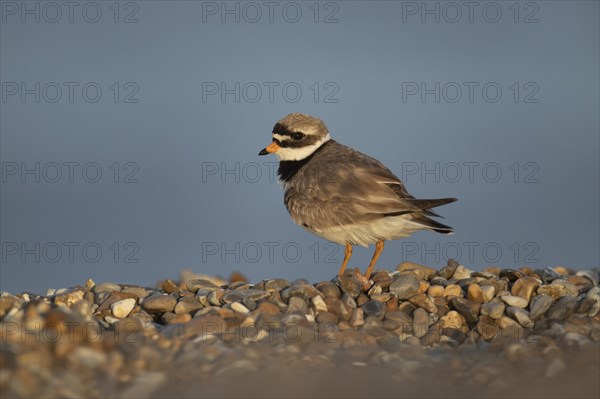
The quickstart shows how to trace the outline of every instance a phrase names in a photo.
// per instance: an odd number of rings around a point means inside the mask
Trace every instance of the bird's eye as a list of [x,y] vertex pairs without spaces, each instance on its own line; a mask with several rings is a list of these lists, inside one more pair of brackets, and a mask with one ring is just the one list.
[[304,136],[304,134],[299,132],[293,132],[291,136],[293,139],[297,141],[302,139]]

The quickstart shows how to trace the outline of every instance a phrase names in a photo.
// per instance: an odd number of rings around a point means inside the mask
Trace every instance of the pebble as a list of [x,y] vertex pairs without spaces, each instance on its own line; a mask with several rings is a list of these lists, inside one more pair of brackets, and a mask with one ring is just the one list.
[[528,305],[528,301],[525,299],[519,296],[508,295],[504,295],[500,298],[509,306],[521,308],[526,308]]
[[[519,326],[518,322],[514,319],[505,315],[504,315],[498,319],[495,320],[496,324],[502,329],[504,330],[513,328]],[[513,308],[516,309],[520,309],[518,308]]]
[[140,287],[132,286],[127,286],[129,287],[124,287],[121,291],[122,293],[131,294],[135,297],[139,299],[140,298],[144,298],[148,296],[150,292],[144,288]]
[[458,297],[462,296],[462,291],[461,287],[455,284],[446,285],[443,296],[446,297],[450,297],[454,296]]
[[337,323],[339,319],[337,315],[333,313],[329,312],[320,312],[316,317],[316,321],[320,323],[328,323],[335,324]]
[[569,272],[565,267],[561,266],[556,266],[554,269],[556,272],[564,276],[568,275],[569,273]]
[[488,302],[492,300],[494,298],[496,291],[495,287],[492,285],[485,285],[481,287],[483,296],[484,302]]
[[463,316],[468,323],[474,323],[478,321],[478,308],[475,304],[471,302],[466,299],[458,297],[452,297],[450,301],[451,304],[454,309]]
[[582,304],[583,307],[580,306],[581,311],[585,311],[588,317],[594,317],[600,313],[600,287],[594,287],[587,292],[584,302]]
[[127,317],[136,305],[136,300],[132,298],[127,298],[111,303],[111,310],[114,316],[118,318],[123,318]]
[[242,304],[250,310],[254,310],[258,307],[258,303],[249,298],[244,298],[244,301],[243,299]]
[[367,295],[372,298],[373,295],[378,295],[382,293],[383,292],[383,288],[379,285],[375,284],[368,290]]
[[497,276],[498,275],[490,272],[483,271],[483,272],[478,271],[474,271],[471,275],[473,277],[479,277],[487,280],[491,279],[495,279]]
[[476,327],[479,334],[487,341],[493,340],[499,334],[501,334],[499,326],[494,322],[496,321],[492,318],[484,315],[480,317]]
[[412,325],[413,321],[411,317],[406,313],[402,311],[397,310],[395,311],[386,312],[385,319],[390,320],[392,320],[398,323],[398,325]]
[[409,298],[409,302],[414,305],[418,308],[422,308],[426,311],[430,313],[437,313],[437,309],[436,305],[432,302],[432,300],[427,297],[427,295],[420,293],[422,294],[417,294]]
[[453,310],[444,315],[441,319],[443,329],[452,329],[461,330],[466,324],[466,319],[460,314]]
[[209,304],[215,306],[220,306],[224,303],[221,301],[224,294],[224,290],[215,290],[210,292],[209,292],[207,296],[206,297]]
[[436,276],[431,278],[430,283],[432,285],[438,285],[444,287],[445,287],[450,283],[445,278],[438,276]]
[[532,277],[522,277],[515,281],[511,289],[512,295],[521,297],[528,301],[530,300],[532,295],[540,284],[539,281]]
[[70,306],[84,299],[84,291],[81,289],[73,289],[71,290],[65,290],[60,293],[57,291],[54,296],[54,303],[58,305],[63,305]]
[[581,276],[572,275],[568,277],[567,281],[573,284],[578,288],[580,289],[586,287],[592,287],[593,285],[590,279]]
[[349,320],[351,316],[352,312],[352,308],[344,302],[339,299],[335,298],[325,298],[324,301],[326,304],[329,312],[336,314],[340,319],[345,320]]
[[[303,278],[290,282],[284,279],[263,280],[254,285],[236,274],[230,280],[187,274],[188,278],[163,280],[153,288],[102,283],[48,291],[48,295],[0,293],[0,322],[6,326],[16,325],[17,331],[6,329],[0,355],[0,388],[7,397],[87,397],[192,396],[196,393],[231,395],[225,388],[238,386],[245,391],[259,375],[276,381],[273,371],[294,370],[294,379],[309,371],[316,374],[336,370],[356,380],[346,367],[366,367],[388,372],[397,386],[415,385],[444,374],[463,390],[485,387],[491,392],[519,391],[522,382],[544,381],[544,374],[564,386],[562,373],[575,373],[574,358],[583,365],[578,387],[587,381],[591,363],[576,359],[591,359],[600,339],[600,289],[597,285],[597,271],[577,272],[556,268],[551,277],[543,270],[490,268],[483,272],[472,272],[452,260],[440,272],[416,263],[402,262],[394,272],[379,270],[367,281],[353,269],[345,278],[311,284]],[[66,339],[36,341],[36,334],[45,326],[54,326]],[[94,383],[100,374],[103,382]],[[147,379],[157,377],[154,385]]]
[[174,309],[174,314],[180,314],[193,312],[203,307],[201,303],[194,297],[190,298],[188,297],[184,297],[179,300],[176,305]]
[[264,301],[260,303],[259,302],[257,309],[258,314],[262,313],[274,316],[280,314],[281,312],[279,307],[271,302]]
[[452,278],[456,280],[467,279],[471,277],[471,275],[472,271],[466,268],[462,265],[458,265],[458,267],[456,268]]
[[161,283],[160,285],[161,288],[165,293],[170,294],[179,291],[179,288],[172,280],[168,279]]
[[389,291],[397,296],[401,300],[405,300],[418,293],[420,288],[420,281],[418,277],[412,273],[408,273],[399,276],[389,287]]
[[525,277],[524,273],[518,270],[514,269],[504,269],[499,272],[499,277],[502,278],[507,278],[509,282],[514,282],[520,278]]
[[481,305],[480,312],[481,314],[489,317],[493,319],[499,319],[504,315],[505,307],[504,303],[500,302],[496,302],[492,301],[493,302],[488,302]]
[[446,266],[441,269],[438,274],[441,277],[447,280],[451,279],[455,272],[455,271],[459,265],[459,263],[452,259],[449,259]]
[[428,281],[437,274],[437,270],[416,263],[410,262],[403,262],[397,266],[396,270],[402,274],[406,272],[412,273],[418,276],[422,280]]
[[560,284],[554,284],[554,282],[560,281],[562,280],[554,280],[553,284],[540,286],[537,290],[537,294],[540,295],[544,294],[552,296],[555,299],[557,299],[567,295],[567,290],[565,286]]
[[[270,297],[272,293],[267,291],[248,288],[239,288],[237,289],[229,290],[224,293],[221,299],[222,302],[226,304],[236,302],[241,302],[247,299],[254,301],[258,301],[262,299]],[[299,287],[297,291],[291,291],[295,294],[292,296],[306,295],[306,291],[303,290],[304,286],[298,286]],[[313,294],[316,290],[313,286],[307,285],[313,289]],[[286,288],[282,293],[283,296],[283,293],[290,288]]]
[[384,304],[382,302],[374,300],[370,300],[361,306],[366,316],[373,316],[379,318],[379,319],[383,319],[385,312]]
[[485,302],[482,289],[478,284],[470,284],[468,287],[467,292],[467,296],[470,301],[481,304]]
[[552,280],[560,279],[564,279],[564,276],[556,272],[553,268],[547,267],[542,271],[541,275],[544,282],[548,283],[554,281]]
[[315,313],[323,312],[327,312],[328,310],[326,303],[323,301],[322,297],[317,295],[311,299],[311,303]]
[[564,287],[564,291],[566,292],[566,295],[576,296],[579,294],[579,290],[576,285],[571,282],[567,280],[556,280],[551,283],[551,286],[560,286]]
[[288,287],[291,285],[289,281],[285,279],[275,279],[273,280],[269,280],[264,283],[264,290],[270,291],[274,291],[279,292]]
[[236,312],[243,314],[248,314],[250,311],[247,307],[242,304],[238,302],[233,302],[235,303],[231,303],[231,309],[235,311]]
[[105,282],[94,286],[93,289],[95,293],[109,292],[114,291],[118,291],[122,290],[120,285],[108,282]]
[[596,270],[585,270],[581,271],[577,271],[576,276],[580,276],[585,278],[589,280],[591,284],[595,286],[599,284],[600,280],[600,273]]
[[369,279],[362,274],[361,270],[357,267],[354,270],[354,277],[361,285],[361,290],[363,291],[367,291],[371,288],[372,284]]
[[564,320],[572,314],[576,310],[578,303],[576,297],[572,296],[563,296],[549,308],[546,315],[549,320]]
[[428,290],[428,295],[432,297],[442,297],[445,291],[443,286],[439,285],[431,285]]
[[341,303],[347,307],[345,308],[353,309],[357,307],[358,305],[354,298],[347,293],[344,293],[341,298]]
[[529,316],[533,321],[540,319],[547,311],[553,303],[555,301],[550,295],[543,294],[537,295],[532,298],[529,306],[530,306]]
[[354,298],[358,297],[362,290],[362,286],[361,282],[357,280],[354,276],[348,275],[343,275],[337,280],[340,287],[343,292],[347,293]]
[[379,294],[374,294],[370,295],[371,300],[379,301],[380,302],[385,303],[389,301],[392,297],[393,296],[389,293],[377,293]]
[[299,313],[304,314],[308,313],[308,305],[305,300],[300,297],[296,296],[289,298],[289,302],[288,307],[286,311],[288,313]]
[[534,326],[534,322],[530,318],[528,312],[521,308],[512,306],[506,307],[506,313],[515,320],[522,326],[527,328],[531,328]]
[[427,332],[429,326],[428,323],[429,320],[427,312],[423,308],[419,308],[414,311],[413,317],[413,325],[412,332],[415,337],[420,338],[424,336]]
[[354,310],[353,308],[351,319],[350,317],[349,323],[351,326],[356,328],[361,326],[364,325],[364,312],[362,308],[355,308]]
[[202,279],[194,279],[192,280],[188,280],[186,284],[188,290],[195,293],[200,289],[206,290],[208,291],[212,291],[223,288],[221,286],[217,285],[212,282],[208,280]]
[[170,295],[155,294],[146,298],[142,303],[142,307],[146,310],[150,312],[169,312],[174,310],[177,301],[174,297]]

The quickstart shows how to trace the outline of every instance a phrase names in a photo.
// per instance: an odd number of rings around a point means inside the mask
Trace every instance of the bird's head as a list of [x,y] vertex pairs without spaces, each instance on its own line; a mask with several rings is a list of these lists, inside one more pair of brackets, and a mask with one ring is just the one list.
[[278,121],[275,125],[272,132],[272,143],[264,149],[260,151],[259,155],[265,155],[271,153],[275,153],[281,161],[295,161],[304,159],[314,153],[321,145],[330,140],[330,136],[326,125],[318,118],[308,115],[300,113],[294,113],[286,116]]

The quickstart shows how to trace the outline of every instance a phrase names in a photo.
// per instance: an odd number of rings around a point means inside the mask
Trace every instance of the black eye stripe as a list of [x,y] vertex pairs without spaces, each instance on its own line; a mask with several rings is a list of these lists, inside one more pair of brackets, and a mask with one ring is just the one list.
[[272,133],[274,134],[278,134],[282,136],[294,137],[294,135],[299,134],[300,134],[304,137],[306,135],[301,132],[296,131],[292,131],[288,129],[284,126],[278,123],[274,126]]
[[274,125],[273,132],[274,133],[284,136],[291,136],[292,132],[285,127],[284,125],[278,123]]

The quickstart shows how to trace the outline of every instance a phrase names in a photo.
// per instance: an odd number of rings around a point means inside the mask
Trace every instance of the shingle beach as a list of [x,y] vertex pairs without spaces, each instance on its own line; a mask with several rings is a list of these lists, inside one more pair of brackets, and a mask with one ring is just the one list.
[[243,397],[548,397],[597,397],[600,393],[600,291],[598,270],[574,271],[564,267],[507,269],[493,267],[477,272],[451,260],[440,270],[408,262],[401,263],[394,271],[378,270],[369,281],[354,269],[341,278],[314,283],[304,280],[268,279],[251,283],[238,273],[227,279],[183,273],[180,279],[160,281],[154,288],[88,281],[81,286],[48,291],[46,295],[1,293],[0,302],[0,389],[2,397],[42,398]]

